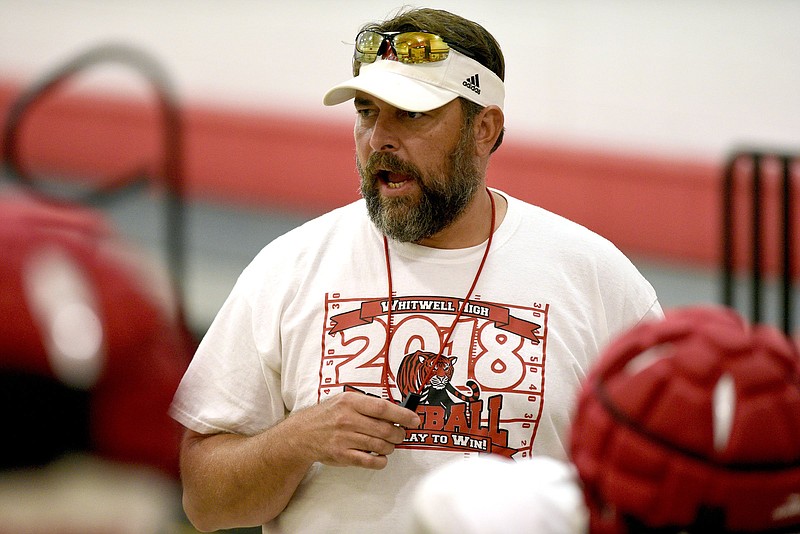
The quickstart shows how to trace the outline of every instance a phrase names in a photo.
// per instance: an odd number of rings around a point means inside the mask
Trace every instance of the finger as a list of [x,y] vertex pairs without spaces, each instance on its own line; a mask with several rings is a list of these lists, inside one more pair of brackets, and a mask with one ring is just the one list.
[[386,441],[368,436],[364,436],[362,440],[364,444],[357,448],[360,450],[383,456],[388,456],[394,451],[395,445]]
[[404,428],[392,423],[382,420],[365,417],[363,426],[361,432],[368,436],[371,436],[393,444],[400,444],[405,438],[406,432]]
[[376,437],[395,444],[402,442],[405,436],[405,429],[392,422],[362,413],[368,409],[360,411],[356,408],[352,407],[328,413],[325,421],[328,425],[325,435],[330,436],[352,433]]
[[405,440],[406,436],[406,427],[392,425],[392,429],[390,434],[384,438],[387,441],[396,445],[401,443]]
[[365,415],[407,428],[417,428],[420,423],[420,418],[416,413],[391,402],[383,399],[373,397],[363,396],[358,403],[358,410]]
[[407,432],[404,428],[382,421],[365,417],[364,419],[365,423],[359,430],[351,431],[340,434],[337,441],[342,446],[376,453],[382,455],[390,455],[394,450],[396,445],[401,444],[404,440]]
[[376,470],[384,469],[388,465],[388,460],[387,456],[359,450],[351,450],[349,456],[349,461],[348,465]]
[[321,462],[328,465],[340,467],[348,467],[353,466],[374,469],[383,469],[388,463],[387,455],[375,452],[368,449],[373,447],[367,446],[366,450],[358,447],[338,449],[329,456],[321,458]]

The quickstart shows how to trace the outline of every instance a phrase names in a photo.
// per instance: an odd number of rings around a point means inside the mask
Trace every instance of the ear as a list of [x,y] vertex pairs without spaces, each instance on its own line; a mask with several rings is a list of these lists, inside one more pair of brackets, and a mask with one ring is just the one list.
[[504,115],[502,110],[496,106],[487,106],[481,110],[474,120],[474,130],[477,156],[482,157],[488,157],[498,137],[503,130],[504,124]]

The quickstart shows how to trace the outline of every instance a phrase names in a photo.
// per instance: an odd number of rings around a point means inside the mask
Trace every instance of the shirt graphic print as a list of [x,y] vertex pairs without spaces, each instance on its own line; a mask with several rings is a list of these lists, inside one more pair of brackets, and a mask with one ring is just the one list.
[[531,456],[544,401],[548,304],[534,303],[529,307],[480,301],[480,295],[475,295],[467,304],[440,359],[436,358],[463,301],[453,297],[405,296],[391,298],[391,338],[387,357],[388,299],[345,298],[340,293],[328,293],[325,299],[325,316],[320,364],[319,401],[348,389],[398,402],[412,390],[422,396],[417,410],[422,422],[419,428],[408,430],[404,441],[398,448],[502,454],[507,457],[523,458]]

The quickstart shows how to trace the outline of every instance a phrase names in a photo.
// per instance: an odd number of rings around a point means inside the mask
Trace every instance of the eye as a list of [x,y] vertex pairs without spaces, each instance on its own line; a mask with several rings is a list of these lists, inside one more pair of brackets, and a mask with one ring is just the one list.
[[374,113],[374,110],[371,108],[357,108],[356,111],[357,115],[362,118],[367,118],[371,117]]
[[403,112],[406,117],[410,119],[418,119],[423,117],[425,113],[421,112],[405,111]]

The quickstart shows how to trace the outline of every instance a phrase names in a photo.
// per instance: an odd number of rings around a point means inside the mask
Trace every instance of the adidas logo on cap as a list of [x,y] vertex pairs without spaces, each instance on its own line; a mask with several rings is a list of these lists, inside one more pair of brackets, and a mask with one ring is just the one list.
[[469,77],[462,82],[462,85],[468,88],[478,94],[482,93],[481,92],[479,80],[479,76],[476,72],[476,74]]

